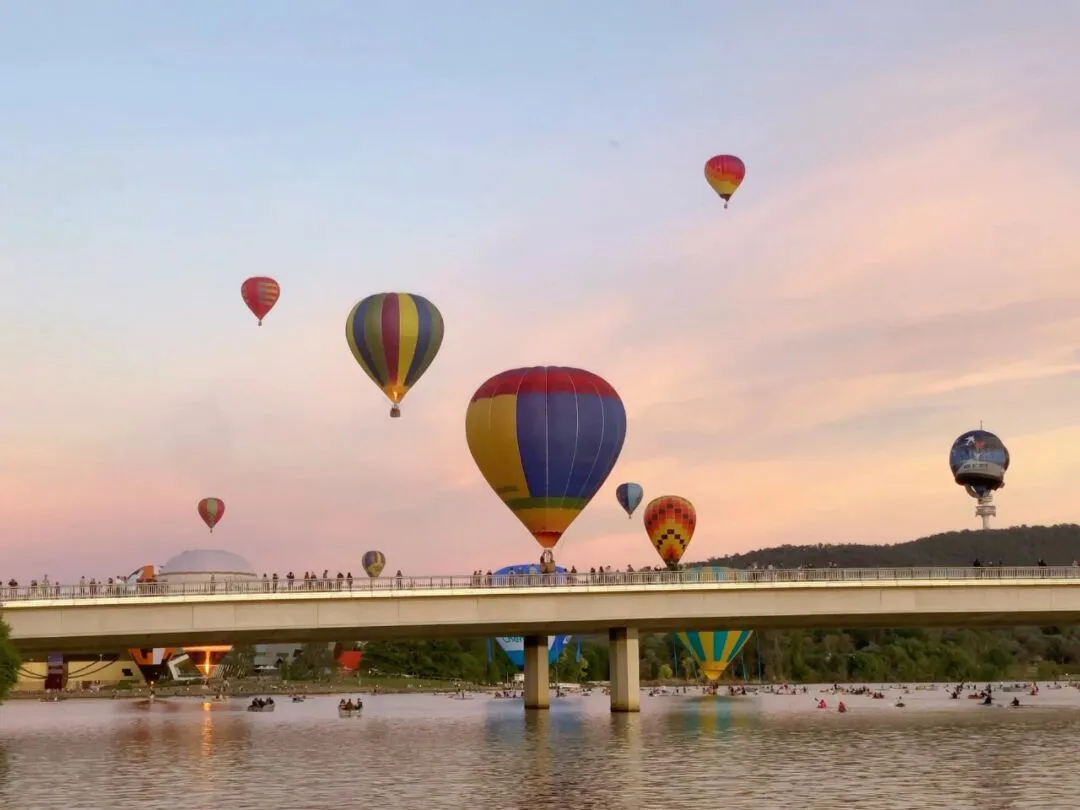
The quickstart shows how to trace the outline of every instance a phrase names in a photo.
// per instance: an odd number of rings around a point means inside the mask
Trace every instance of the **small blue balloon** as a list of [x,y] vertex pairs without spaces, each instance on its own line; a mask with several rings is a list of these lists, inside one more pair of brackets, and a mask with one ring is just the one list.
[[643,488],[640,484],[632,482],[627,482],[619,485],[616,489],[616,497],[618,502],[630,517],[643,500],[644,493]]

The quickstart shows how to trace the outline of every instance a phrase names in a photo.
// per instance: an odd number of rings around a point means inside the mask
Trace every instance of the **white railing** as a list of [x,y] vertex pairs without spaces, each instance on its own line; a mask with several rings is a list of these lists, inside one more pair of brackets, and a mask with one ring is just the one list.
[[152,582],[133,584],[82,583],[75,585],[45,584],[0,588],[0,604],[24,601],[116,598],[147,599],[166,596],[244,594],[274,597],[298,597],[310,593],[342,592],[347,593],[428,591],[433,590],[490,590],[522,587],[568,589],[596,586],[630,586],[635,588],[727,582],[743,584],[812,583],[902,583],[906,581],[946,581],[969,582],[976,580],[1043,580],[1070,581],[1080,585],[1080,567],[996,567],[975,567],[863,568],[859,569],[825,568],[750,570],[739,570],[716,567],[691,567],[674,571],[656,571],[514,575],[396,576],[370,579],[280,580],[259,579],[187,582],[182,583]]

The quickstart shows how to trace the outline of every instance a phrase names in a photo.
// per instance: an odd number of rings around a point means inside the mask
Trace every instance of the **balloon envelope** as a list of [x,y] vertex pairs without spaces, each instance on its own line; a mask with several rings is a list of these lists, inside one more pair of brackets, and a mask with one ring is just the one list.
[[231,645],[206,645],[194,647],[185,647],[184,651],[188,656],[199,673],[205,678],[211,678],[219,674],[222,662],[225,657],[232,649]]
[[711,158],[706,162],[704,171],[707,182],[720,197],[725,200],[725,206],[740,185],[745,176],[745,165],[741,159],[732,155],[718,155]]
[[716,680],[722,675],[728,664],[738,656],[753,631],[725,631],[699,632],[695,631],[676,633],[677,638],[690,653],[702,673],[710,680]]
[[423,296],[404,293],[380,293],[363,299],[354,306],[346,320],[346,338],[353,356],[364,371],[392,402],[391,416],[398,416],[400,412],[398,405],[431,364],[440,348],[444,333],[444,323],[440,311]]
[[678,496],[664,495],[653,500],[646,506],[643,518],[645,527],[649,537],[660,556],[671,567],[677,566],[693,536],[696,525],[696,511],[692,503],[686,499]]
[[224,515],[225,509],[225,505],[223,501],[218,498],[211,497],[202,499],[198,504],[197,510],[199,515],[209,528],[211,532]]
[[626,413],[617,392],[602,377],[581,369],[561,367],[534,367],[509,370],[487,380],[474,394],[466,412],[466,438],[474,460],[489,485],[544,548],[551,549],[605,482],[621,453],[626,431]]
[[168,662],[176,651],[175,648],[134,648],[127,651],[146,682],[150,684],[158,682],[168,670]]
[[[523,669],[525,665],[524,652],[524,637],[520,636],[495,637],[497,642],[513,665],[519,669]],[[522,564],[507,566],[492,573],[495,576],[526,576],[530,575],[541,576],[541,570],[539,564]],[[548,654],[549,666],[553,664],[558,660],[571,637],[570,635],[548,635]],[[556,575],[565,575],[567,569],[556,565]]]
[[242,299],[258,320],[259,325],[274,306],[280,297],[280,286],[274,279],[267,277],[252,277],[244,281],[241,287]]
[[978,498],[1004,486],[1005,475],[1010,463],[1009,452],[999,437],[988,431],[980,429],[969,431],[957,438],[950,449],[950,468],[956,483],[969,488]]
[[618,502],[627,513],[629,518],[643,499],[643,489],[641,485],[633,482],[627,482],[619,485],[616,489],[616,497]]
[[362,558],[362,566],[369,577],[374,578],[378,577],[381,573],[385,566],[386,560],[385,555],[380,551],[372,550],[365,552]]

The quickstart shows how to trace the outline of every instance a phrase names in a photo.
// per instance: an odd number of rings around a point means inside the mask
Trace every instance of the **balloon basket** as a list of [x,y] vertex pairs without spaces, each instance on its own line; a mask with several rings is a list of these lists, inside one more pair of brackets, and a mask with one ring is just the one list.
[[391,407],[390,413],[390,418],[400,418],[401,414],[400,407],[396,404]]

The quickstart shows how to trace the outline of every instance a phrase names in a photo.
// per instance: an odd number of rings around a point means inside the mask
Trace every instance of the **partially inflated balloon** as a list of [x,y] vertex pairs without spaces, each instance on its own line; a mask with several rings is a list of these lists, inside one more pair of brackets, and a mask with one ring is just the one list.
[[466,438],[474,460],[489,485],[545,549],[551,549],[608,478],[621,451],[626,433],[626,413],[617,392],[602,377],[580,369],[560,367],[534,367],[510,370],[490,378],[474,393],[466,413]]
[[365,552],[362,558],[362,566],[369,577],[376,578],[380,575],[385,566],[386,560],[385,555],[380,551],[373,550]]
[[643,499],[643,489],[641,485],[633,482],[628,482],[619,485],[616,489],[616,497],[618,502],[627,513],[629,519]]
[[745,165],[741,159],[732,155],[718,155],[711,158],[706,162],[704,171],[707,182],[713,189],[725,202],[724,208],[728,208],[728,202],[742,182],[745,176]]
[[400,417],[399,403],[431,364],[440,348],[444,332],[444,322],[438,309],[422,296],[403,293],[383,293],[370,296],[357,303],[350,312],[346,322],[346,338],[353,355],[359,365],[392,402],[391,417]]
[[223,501],[218,498],[211,497],[202,499],[199,503],[197,508],[199,515],[209,528],[212,534],[213,529],[224,515],[225,505]]
[[153,684],[161,680],[168,669],[168,663],[175,652],[175,648],[135,648],[128,651],[133,661],[148,684]]
[[[502,636],[495,639],[513,665],[519,669],[525,669],[524,637],[520,636]],[[520,564],[500,568],[494,572],[494,577],[516,577],[541,576],[540,566],[535,564]],[[555,634],[548,636],[548,658],[549,666],[554,666],[559,659],[567,643],[571,639],[570,635]],[[555,573],[564,577],[568,570],[557,565]]]
[[693,535],[696,524],[696,510],[691,502],[679,496],[664,495],[652,500],[646,507],[643,518],[645,527],[649,537],[657,551],[670,568],[675,568],[682,557]]
[[280,286],[274,279],[267,277],[252,277],[243,282],[241,289],[242,298],[247,306],[257,318],[260,326],[263,320],[279,299],[280,295]]
[[221,666],[224,659],[232,649],[231,645],[206,645],[195,647],[185,647],[184,651],[202,677],[209,679],[220,674]]
[[676,633],[677,637],[690,653],[702,673],[710,680],[715,681],[721,676],[731,661],[737,658],[753,631],[733,631],[695,632]]

